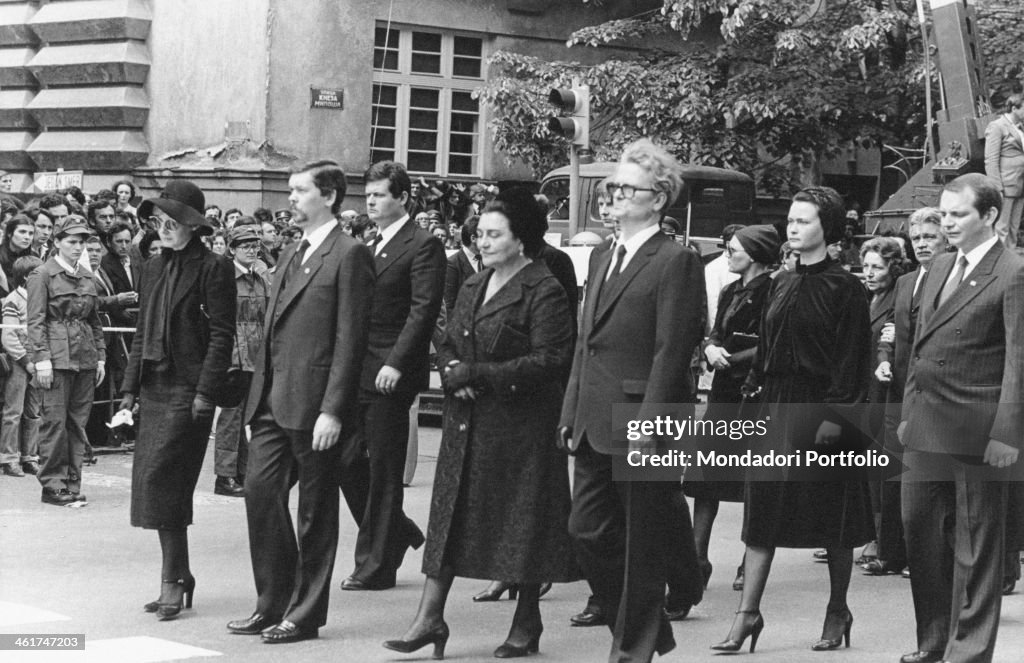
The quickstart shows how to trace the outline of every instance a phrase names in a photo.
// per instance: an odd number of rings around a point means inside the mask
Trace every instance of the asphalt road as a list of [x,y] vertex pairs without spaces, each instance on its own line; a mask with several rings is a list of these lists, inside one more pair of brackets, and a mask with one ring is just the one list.
[[[190,530],[193,571],[197,579],[195,607],[175,622],[159,622],[140,608],[159,593],[159,549],[155,533],[131,528],[128,523],[131,455],[107,455],[86,470],[83,491],[89,496],[89,506],[79,510],[42,505],[36,480],[0,477],[0,633],[85,634],[85,652],[0,652],[0,661],[127,662],[183,660],[217,656],[224,661],[366,661],[429,660],[430,648],[405,656],[380,648],[383,640],[400,636],[414,615],[422,587],[419,552],[411,553],[400,572],[398,588],[383,592],[354,593],[337,590],[338,583],[351,571],[355,528],[344,510],[328,623],[318,640],[279,646],[262,645],[258,638],[230,635],[224,623],[251,613],[255,600],[250,567],[243,499],[214,496],[211,450],[196,495],[196,523]],[[826,565],[812,562],[808,550],[779,550],[763,604],[766,626],[751,661],[774,662],[824,661],[895,662],[901,653],[914,649],[914,621],[908,581],[899,577],[871,578],[855,570],[849,603],[854,617],[851,648],[819,654],[808,649],[820,633],[827,595]],[[723,504],[711,546],[715,571],[705,598],[687,620],[674,624],[678,648],[660,661],[721,661],[708,647],[725,637],[739,597],[729,586],[743,550],[739,538],[741,506]],[[470,599],[485,583],[459,579],[454,585],[446,615],[452,634],[446,657],[459,661],[487,661],[506,635],[515,605],[510,602],[474,604]],[[588,593],[585,583],[558,586],[541,602],[545,629],[537,660],[606,661],[610,637],[606,628],[569,628],[568,618],[583,606]],[[434,466],[440,435],[437,428],[421,428],[420,465],[413,485],[406,492],[406,510],[422,527],[426,525]],[[1000,663],[1024,661],[1024,594],[1006,597],[995,660]]]

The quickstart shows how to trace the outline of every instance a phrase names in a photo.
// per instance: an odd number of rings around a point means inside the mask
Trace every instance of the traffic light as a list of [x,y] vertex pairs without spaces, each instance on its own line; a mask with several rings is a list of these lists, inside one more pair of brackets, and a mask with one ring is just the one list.
[[[571,88],[558,88],[552,89],[549,95],[549,102],[560,110],[561,115],[550,116],[547,124],[548,128],[552,133],[566,137],[576,146],[585,149],[589,148],[589,87],[585,85],[579,85]],[[571,117],[562,117],[567,113]]]

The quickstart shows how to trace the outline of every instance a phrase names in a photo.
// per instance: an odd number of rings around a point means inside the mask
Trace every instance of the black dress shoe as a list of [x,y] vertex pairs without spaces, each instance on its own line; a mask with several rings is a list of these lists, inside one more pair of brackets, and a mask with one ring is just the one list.
[[258,635],[263,631],[274,626],[279,623],[280,618],[266,615],[256,612],[247,618],[238,620],[231,621],[227,625],[228,630],[235,634],[246,635]]
[[302,641],[310,639],[314,639],[318,637],[318,628],[314,627],[310,628],[301,627],[291,622],[286,620],[262,632],[261,637],[264,644],[283,644]]
[[587,606],[582,612],[572,616],[570,619],[571,625],[575,627],[583,627],[598,626],[606,624],[605,616],[599,608],[595,608]]
[[877,576],[896,575],[900,574],[905,567],[905,563],[899,562],[894,563],[885,561],[879,559],[875,559],[863,565],[864,575],[871,576]]
[[351,576],[343,580],[340,586],[342,590],[351,591],[379,591],[394,588],[396,583],[393,581],[390,583],[371,583],[360,580]]
[[944,651],[925,651],[919,650],[901,656],[900,663],[941,663]]
[[1016,580],[1011,577],[1004,579],[1002,587],[1002,595],[1005,596],[1012,594],[1015,588]]
[[71,494],[66,491],[60,490],[55,490],[47,488],[43,488],[42,492],[41,501],[44,503],[61,506],[66,506],[76,501],[75,499]]
[[244,497],[244,487],[233,477],[227,477],[217,476],[215,483],[214,493],[218,495],[233,497]]
[[39,471],[39,464],[35,461],[26,461],[21,464],[22,469],[25,474],[38,475]]

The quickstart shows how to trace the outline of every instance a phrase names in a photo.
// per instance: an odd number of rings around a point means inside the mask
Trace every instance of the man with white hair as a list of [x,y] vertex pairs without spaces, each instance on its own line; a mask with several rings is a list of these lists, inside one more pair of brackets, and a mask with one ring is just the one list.
[[[680,408],[692,407],[696,386],[688,364],[703,336],[704,280],[700,257],[662,232],[659,225],[665,209],[674,201],[682,187],[681,166],[669,153],[645,138],[627,146],[606,185],[621,231],[614,250],[603,253],[591,266],[575,355],[558,431],[559,444],[576,455],[573,503],[569,526],[576,545],[579,561],[614,634],[609,662],[647,661],[676,647],[665,611],[665,588],[674,562],[689,545],[692,559],[696,560],[692,530],[678,482],[617,479],[613,474],[613,458],[634,451],[654,453],[663,441],[647,436],[627,444],[613,435],[612,409],[618,403],[638,406],[637,419],[650,419],[667,414],[677,416]],[[699,602],[703,584],[698,570],[693,569],[695,584],[690,603]]]

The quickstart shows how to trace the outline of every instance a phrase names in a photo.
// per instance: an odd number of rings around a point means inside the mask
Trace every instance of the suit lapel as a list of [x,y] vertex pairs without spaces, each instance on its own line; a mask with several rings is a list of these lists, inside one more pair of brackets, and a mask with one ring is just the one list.
[[172,314],[185,295],[192,287],[198,278],[200,274],[199,264],[202,260],[202,250],[195,250],[190,252],[187,258],[181,265],[181,272],[174,290],[172,294],[169,310]]
[[871,303],[870,310],[870,323],[873,327],[880,319],[885,317],[888,311],[893,307],[895,295],[895,288],[891,288],[880,300]]
[[[308,284],[322,266],[326,255],[331,251],[338,235],[341,231],[339,227],[334,227],[323,242],[309,257],[304,264],[300,265],[289,282],[284,284],[284,291],[281,295],[280,309],[283,313]],[[290,253],[288,262],[282,259],[279,263],[284,269],[281,275],[288,272],[291,260],[301,260],[301,256],[294,255],[294,244],[289,246]],[[275,288],[280,287],[280,278],[275,278]]]
[[613,252],[608,250],[598,257],[596,261],[596,267],[593,273],[588,276],[588,286],[585,300],[584,313],[584,319],[588,326],[592,327],[591,323],[596,320],[596,311],[597,305],[611,261]]
[[403,255],[409,250],[411,242],[415,233],[415,225],[408,219],[400,230],[387,243],[374,258],[376,273],[378,276],[386,271]]
[[[978,264],[964,279],[959,286],[941,306],[936,307],[936,298],[950,275],[951,269],[942,270],[943,278],[928,279],[929,285],[924,304],[930,314],[921,329],[915,345],[919,344],[940,326],[948,321],[997,279],[992,273],[1004,249],[1001,243],[997,242],[982,258]],[[953,265],[956,259],[954,255]]]
[[[654,235],[643,244],[632,257],[625,269],[611,284],[607,292],[601,292],[598,298],[595,322],[595,326],[606,316],[615,302],[621,295],[632,280],[645,268],[657,251],[664,236],[659,232]],[[609,254],[609,263],[611,258]]]

